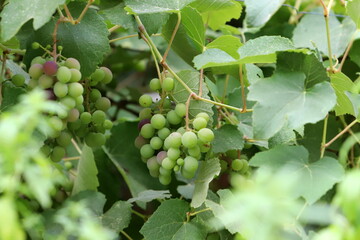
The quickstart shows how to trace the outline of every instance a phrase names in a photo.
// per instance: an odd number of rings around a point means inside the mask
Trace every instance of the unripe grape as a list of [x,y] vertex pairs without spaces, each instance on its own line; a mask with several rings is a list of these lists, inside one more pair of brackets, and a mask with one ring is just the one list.
[[33,60],[32,59],[30,66],[31,64],[31,66],[35,64],[39,64],[43,65],[46,61],[45,59],[40,56],[35,57]]
[[167,138],[169,142],[169,146],[172,148],[178,148],[180,147],[182,143],[181,142],[182,135],[181,134],[177,132],[174,132],[170,134]]
[[101,146],[105,144],[106,140],[106,138],[104,134],[91,132],[85,136],[85,142],[88,146],[92,148],[96,148]]
[[69,109],[71,109],[75,107],[76,105],[75,99],[73,99],[73,98],[69,96],[66,96],[60,100],[60,104],[61,103],[66,107]]
[[79,82],[81,80],[82,76],[81,72],[79,70],[75,69],[70,69],[71,75],[70,82]]
[[104,122],[106,118],[106,116],[104,112],[100,110],[96,110],[92,115],[92,122],[95,124],[102,125]]
[[179,128],[178,128],[176,132],[180,133],[182,136],[186,131],[185,127],[181,127]]
[[168,150],[170,147],[170,142],[171,142],[169,138],[166,138],[164,141],[163,149],[166,150]]
[[61,159],[65,157],[66,152],[64,148],[60,146],[55,146],[53,150],[50,157],[53,162],[57,162],[61,161]]
[[105,77],[105,72],[101,69],[96,69],[94,73],[90,76],[92,82],[97,83],[101,82]]
[[163,160],[167,157],[167,152],[165,151],[161,151],[157,154],[156,158],[158,163],[159,164],[161,165]]
[[58,48],[58,51],[62,51],[63,50],[63,46],[59,45],[61,46],[56,47]]
[[163,115],[159,114],[154,114],[156,115],[152,116],[151,120],[151,124],[153,128],[157,129],[161,129],[165,127],[166,121],[165,117]]
[[140,129],[146,124],[150,123],[150,120],[148,119],[145,119],[141,120],[138,124],[138,130],[142,130]]
[[169,148],[167,152],[167,157],[170,159],[175,161],[175,160],[179,158],[181,153],[180,150],[181,149],[175,148]]
[[205,143],[209,143],[209,142],[213,141],[214,137],[214,135],[213,131],[207,128],[202,128],[204,129],[199,130],[198,135],[199,139],[203,142]]
[[157,150],[161,149],[161,148],[163,145],[163,140],[162,140],[158,137],[152,137],[150,141],[150,143],[151,147],[155,150]]
[[183,177],[190,178],[188,177],[192,175],[192,177],[194,176],[199,164],[197,159],[193,158],[195,157],[187,156],[184,160],[184,164],[182,168],[184,172],[188,173],[185,175],[188,175]]
[[180,117],[184,117],[186,114],[186,105],[182,103],[178,103],[175,108],[175,110],[176,114]]
[[53,61],[48,61],[43,64],[43,70],[46,75],[51,76],[55,75],[58,69],[57,63]]
[[107,84],[111,82],[113,78],[113,74],[112,74],[111,70],[106,67],[100,67],[100,68],[105,74],[105,76],[102,81],[105,84]]
[[171,159],[167,157],[162,161],[162,162],[161,166],[165,169],[169,170],[174,169],[172,168],[176,165],[176,161]]
[[170,134],[170,130],[167,128],[163,128],[159,130],[157,134],[162,140],[165,140]]
[[226,157],[227,156],[232,159],[234,159],[238,158],[238,151],[234,149],[230,150],[229,149],[226,153]]
[[147,119],[151,119],[152,115],[152,111],[151,108],[145,108],[143,109],[139,112],[139,116],[140,120]]
[[171,175],[160,175],[159,178],[159,182],[163,185],[169,185],[171,181]]
[[195,130],[199,130],[206,127],[207,125],[207,121],[202,117],[197,117],[199,118],[195,118],[193,122],[193,127],[194,125]]
[[210,149],[210,144],[208,143],[203,143],[199,138],[198,140],[198,146],[200,147],[200,151],[203,153],[205,153],[209,151]]
[[232,161],[231,166],[232,170],[237,171],[243,170],[242,169],[244,165],[244,162],[239,159],[236,159]]
[[39,86],[43,89],[47,89],[51,87],[52,87],[54,81],[52,77],[51,76],[43,75],[39,78],[38,82]]
[[36,79],[37,79],[43,75],[43,65],[39,64],[33,64],[29,69],[29,74],[31,78]]
[[57,145],[58,144],[60,145],[58,146],[67,147],[71,142],[71,138],[72,138],[71,134],[65,131],[62,131],[60,134],[60,136],[56,138]]
[[143,94],[145,95],[142,95],[139,99],[139,104],[143,107],[150,107],[152,103],[152,97],[149,95]]
[[53,88],[54,93],[58,98],[62,98],[66,96],[68,92],[68,88],[67,84],[60,82],[56,82]]
[[63,123],[59,117],[54,116],[49,118],[49,124],[52,129],[57,132],[61,131],[63,127]]
[[240,159],[243,163],[243,167],[240,171],[241,174],[244,174],[248,171],[249,167],[248,161],[244,159]]
[[159,170],[161,176],[162,175],[167,176],[171,176],[172,171],[168,169],[166,169],[161,166]]
[[172,110],[168,112],[166,116],[168,122],[173,125],[177,125],[177,124],[181,123],[181,122],[183,119],[177,115],[175,111],[173,110]]
[[137,136],[134,143],[136,148],[140,149],[142,146],[150,142],[148,140],[141,136]]
[[92,102],[96,102],[101,96],[101,92],[97,89],[92,89],[90,93],[90,99]]
[[180,170],[180,166],[176,165],[175,167],[174,165],[173,171],[175,172],[179,172]]
[[35,49],[39,49],[40,45],[38,42],[33,42],[32,44],[32,48]]
[[105,112],[106,111],[110,108],[111,104],[110,100],[109,99],[105,97],[103,97],[99,98],[95,103],[95,106],[96,108]]
[[82,105],[84,101],[84,99],[83,95],[81,95],[75,98],[76,105]]
[[80,119],[82,124],[89,124],[91,122],[92,118],[91,114],[88,112],[83,112],[82,114],[81,112]]
[[70,122],[74,122],[79,119],[80,113],[78,109],[74,108],[70,110],[68,116],[67,121]]
[[107,119],[104,121],[103,127],[107,130],[110,130],[113,126],[113,122]]
[[146,144],[142,146],[140,150],[140,152],[141,156],[147,159],[152,157],[153,156],[155,151],[153,150],[155,149],[152,149],[150,144]]
[[183,145],[187,148],[191,148],[196,146],[198,142],[198,140],[196,134],[190,131],[185,132],[182,136],[182,139],[181,140]]
[[29,90],[30,89],[34,89],[36,86],[37,88],[38,82],[36,79],[32,78],[31,78],[28,83]]
[[162,88],[167,92],[169,92],[173,90],[174,88],[174,79],[168,77],[164,79],[162,84]]
[[19,87],[23,86],[25,82],[25,78],[24,76],[20,74],[17,74],[12,77],[12,82],[15,86]]
[[157,157],[152,157],[148,159],[147,162],[147,166],[150,172],[151,171],[159,171],[160,166],[157,161],[156,158]]
[[68,85],[68,93],[70,96],[75,98],[81,96],[83,94],[84,90],[83,86],[79,83],[78,82],[74,82],[69,84]]
[[142,127],[140,131],[140,135],[144,137],[144,138],[148,138],[148,139],[154,136],[155,132],[155,129],[150,125],[152,124],[147,123],[149,124],[146,124]]
[[150,89],[154,91],[160,90],[161,88],[160,80],[158,78],[154,78],[150,81],[149,85]]
[[200,147],[197,145],[191,148],[188,148],[188,151],[189,155],[195,158],[199,158],[201,155]]
[[45,145],[45,143],[40,149],[41,153],[45,155],[43,156],[47,156],[46,157],[50,155],[51,151],[51,149],[49,145]]
[[164,101],[163,104],[163,108],[166,109],[170,109],[172,107],[172,103],[170,99],[166,98],[162,101]]
[[210,118],[208,114],[204,112],[200,112],[202,113],[198,113],[196,116],[196,118],[202,117],[203,118],[208,122]]
[[178,158],[176,162],[177,165],[182,166],[183,166],[184,163],[184,159],[182,158]]
[[70,69],[65,66],[61,66],[58,70],[56,74],[57,78],[60,82],[66,83],[70,81],[72,75]]
[[65,66],[69,68],[80,70],[80,64],[78,60],[74,58],[68,58],[65,62]]
[[68,161],[64,163],[64,168],[65,166],[66,170],[69,170],[73,168],[74,167],[72,163],[69,161]]

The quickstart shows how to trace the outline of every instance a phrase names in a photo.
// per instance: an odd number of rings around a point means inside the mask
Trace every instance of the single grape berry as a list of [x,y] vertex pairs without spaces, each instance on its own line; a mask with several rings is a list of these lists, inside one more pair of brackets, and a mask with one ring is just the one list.
[[98,89],[92,89],[90,92],[90,99],[92,102],[96,102],[97,100],[98,99],[102,96],[101,93]]
[[190,131],[188,131],[183,134],[181,139],[182,143],[185,147],[190,148],[195,147],[197,145],[198,141],[196,134]]
[[176,160],[180,157],[181,152],[180,149],[176,148],[169,148],[167,152],[167,154],[168,158],[175,161]]
[[159,178],[159,182],[163,185],[169,185],[171,181],[171,175],[160,175]]
[[95,103],[95,107],[100,110],[105,111],[106,111],[110,108],[111,104],[110,100],[109,99],[105,97],[102,97],[98,99]]
[[33,58],[30,65],[31,65],[31,66],[35,64],[39,64],[43,65],[46,61],[43,57],[39,56],[38,56],[34,58]]
[[61,161],[61,159],[65,157],[66,152],[64,148],[60,146],[55,146],[53,150],[50,157],[52,161],[57,162]]
[[164,79],[162,84],[162,88],[167,92],[169,92],[173,90],[174,88],[174,79],[168,77]]
[[210,118],[208,114],[203,112],[199,113],[196,115],[196,118],[202,117],[208,122]]
[[80,64],[78,60],[74,58],[68,58],[65,62],[65,66],[69,68],[74,69],[80,70]]
[[104,134],[91,132],[85,136],[85,142],[88,146],[92,148],[96,148],[101,146],[105,144],[106,140],[106,138]]
[[75,98],[76,104],[77,105],[82,105],[84,101],[84,97],[81,95]]
[[152,116],[151,120],[151,124],[153,128],[157,129],[161,129],[165,127],[166,121],[165,117],[163,115],[159,114],[154,114],[156,115]]
[[175,110],[176,114],[180,117],[184,117],[186,114],[186,105],[182,103],[180,103],[176,105]]
[[179,148],[181,146],[182,142],[181,143],[182,136],[181,134],[177,132],[174,132],[172,133],[167,137],[169,145],[169,147],[174,148]]
[[32,44],[32,48],[35,49],[39,49],[40,45],[38,42],[33,42]]
[[203,142],[205,143],[209,143],[209,142],[213,141],[214,137],[214,135],[213,131],[208,128],[204,128],[200,130],[199,129],[198,135],[199,139]]
[[158,163],[159,164],[161,165],[163,160],[167,157],[167,152],[165,151],[161,151],[157,154],[156,158]]
[[43,75],[43,65],[39,64],[35,63],[37,64],[33,64],[29,69],[29,74],[31,78],[36,79],[37,79]]
[[184,118],[179,117],[174,110],[172,110],[168,112],[166,116],[167,120],[170,124],[175,125],[180,124],[183,119]]
[[184,163],[184,159],[182,158],[178,158],[176,162],[177,165],[182,166],[183,166]]
[[68,91],[68,85],[64,83],[58,82],[56,82],[53,88],[54,93],[56,97],[61,98],[65,97],[67,95]]
[[139,112],[139,116],[140,120],[147,119],[151,119],[152,115],[152,111],[151,108],[145,108],[143,109]]
[[49,145],[45,145],[45,143],[40,149],[41,153],[45,155],[45,156],[49,156],[52,150]]
[[170,134],[170,130],[167,128],[163,128],[159,130],[157,134],[162,140],[165,140]]
[[139,99],[139,104],[143,107],[150,107],[152,103],[152,97],[149,95],[143,94],[145,95],[142,95]]
[[108,84],[112,81],[113,77],[113,75],[110,69],[106,67],[100,67],[100,68],[105,74],[105,76],[102,81],[104,84]]
[[43,70],[46,75],[51,76],[55,75],[58,69],[58,64],[57,66],[56,62],[52,61],[48,61],[43,64]]
[[145,158],[146,159],[151,158],[154,154],[155,153],[154,149],[152,149],[150,144],[146,144],[142,146],[140,150],[140,152],[141,156]]
[[157,91],[161,89],[161,87],[160,80],[158,78],[154,78],[150,81],[149,85],[150,89],[154,91]]
[[94,73],[90,76],[91,80],[91,83],[92,81],[95,85],[100,82],[105,78],[105,72],[101,69],[96,69]]
[[105,111],[97,110],[92,114],[92,122],[95,124],[102,125],[104,122],[106,118],[106,116],[104,112]]
[[74,122],[79,119],[80,113],[78,109],[74,108],[70,110],[68,115],[67,120],[69,122]]
[[141,129],[145,124],[149,124],[150,123],[150,119],[145,119],[141,120],[138,124],[138,130],[142,130]]
[[134,142],[134,143],[136,147],[136,148],[140,149],[143,145],[150,143],[149,142],[148,140],[141,136],[137,136]]
[[243,170],[242,169],[244,166],[243,160],[242,162],[240,159],[236,159],[232,161],[231,166],[232,170],[237,171]]
[[143,126],[142,127],[140,131],[140,135],[144,137],[145,138],[149,139],[154,136],[155,132],[155,129],[151,126],[152,125],[148,123]]
[[63,105],[69,109],[75,108],[76,104],[75,99],[69,96],[65,96],[64,98],[60,99],[60,103],[64,104]]
[[150,143],[151,147],[155,150],[157,150],[161,149],[161,148],[163,145],[163,140],[162,140],[158,137],[152,137],[150,141]]
[[193,127],[194,125],[195,130],[199,130],[205,128],[207,125],[207,120],[206,122],[205,118],[201,117],[197,117],[199,118],[195,118],[193,122]]
[[71,143],[71,139],[72,137],[70,133],[65,131],[62,131],[59,136],[59,137],[56,138],[57,145],[58,144],[60,145],[58,146],[66,147]]
[[113,126],[113,122],[107,119],[106,119],[103,124],[103,126],[106,130],[110,130]]
[[51,76],[43,75],[39,78],[38,82],[39,86],[43,89],[47,89],[52,87],[54,82],[53,78]]
[[70,69],[65,66],[60,66],[56,74],[57,78],[60,82],[66,83],[70,81],[72,75]]
[[198,159],[201,155],[200,147],[197,145],[191,148],[188,148],[188,151],[189,155],[193,157]]
[[79,70],[75,69],[70,69],[71,75],[70,82],[79,82],[81,80],[82,76],[81,72]]
[[19,87],[23,86],[25,82],[25,78],[24,76],[20,74],[17,74],[12,77],[12,82],[15,86]]
[[174,169],[172,168],[176,165],[176,161],[167,157],[162,161],[162,162],[161,166],[165,169],[169,170]]
[[156,171],[158,172],[160,167],[160,163],[159,165],[156,159],[156,157],[152,157],[148,159],[147,162],[147,166],[150,172],[151,171]]
[[63,127],[63,123],[60,118],[56,116],[53,116],[49,118],[49,124],[52,129],[57,132],[61,131]]
[[84,124],[89,124],[91,122],[92,118],[91,114],[88,112],[83,112],[82,114],[81,112],[80,119],[81,123]]
[[171,176],[172,171],[168,169],[166,169],[161,166],[159,170],[160,175],[167,176]]

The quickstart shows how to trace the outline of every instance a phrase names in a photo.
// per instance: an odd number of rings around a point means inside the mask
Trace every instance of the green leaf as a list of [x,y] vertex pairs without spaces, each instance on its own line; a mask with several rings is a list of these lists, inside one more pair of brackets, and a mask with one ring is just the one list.
[[147,191],[140,192],[137,197],[132,198],[128,199],[128,202],[133,203],[131,202],[139,201],[147,203],[157,199],[162,200],[166,199],[167,198],[171,198],[171,194],[170,194],[169,190],[156,190],[158,191],[152,190],[145,190]]
[[360,14],[359,16],[360,8],[360,0],[351,0],[347,2],[346,8],[348,16],[350,16],[355,23],[357,27],[357,29],[360,29]]
[[352,92],[355,88],[355,84],[344,74],[340,72],[339,73],[333,74],[331,76],[331,84],[335,91],[337,98],[337,102],[335,108],[335,112],[337,116],[346,114],[350,114],[356,117],[353,106],[351,102],[345,92],[346,91]]
[[353,110],[352,111],[354,116],[359,120],[360,120],[360,94],[357,94],[349,92],[345,92],[346,95],[350,101],[352,105]]
[[[299,24],[296,27],[293,34],[293,42],[296,47],[303,47],[313,49],[318,48],[324,55],[328,55],[327,37],[324,18],[322,14],[317,15],[313,14],[306,14],[301,20]],[[334,15],[329,16],[330,37],[332,54],[337,57],[341,56],[344,52],[350,40],[353,33],[355,32],[356,28],[354,24],[351,19],[345,18],[341,24]]]
[[15,86],[10,82],[7,81],[2,84],[2,99],[0,108],[0,112],[7,111],[9,108],[13,106],[19,102],[19,97],[27,91],[23,88],[17,87]]
[[76,194],[72,196],[66,200],[66,203],[71,201],[72,202],[81,202],[90,210],[97,216],[102,216],[103,212],[103,210],[106,200],[105,196],[102,193],[93,191],[86,190],[88,191],[83,191]]
[[152,240],[172,240],[195,239],[205,239],[206,235],[206,231],[197,224],[192,221],[186,223],[186,214],[190,209],[189,204],[185,201],[177,199],[171,199],[163,202],[143,226],[139,232],[144,235],[145,239]]
[[102,220],[102,224],[106,227],[118,233],[119,232],[128,227],[129,224],[131,219],[131,209],[132,205],[128,202],[124,201],[117,201],[107,212],[103,214],[101,218]]
[[[185,7],[181,12],[181,23],[175,37],[171,47],[176,53],[188,63],[191,64],[191,62],[194,57],[202,52],[205,45],[205,30],[204,23],[198,11],[190,7]],[[167,42],[169,42],[173,33],[173,32],[178,20],[177,13],[170,16],[169,21],[164,25],[162,33]]]
[[124,3],[121,3],[111,8],[109,8],[101,12],[100,12],[105,18],[105,19],[109,20],[112,24],[119,25],[125,29],[134,28],[136,27],[133,16],[129,15],[124,9],[125,5]]
[[[167,22],[170,16],[170,14],[168,13],[160,13],[156,14],[144,14],[140,15],[140,18],[147,31],[149,35],[155,34],[161,32],[162,30],[163,25]],[[147,43],[145,46],[148,48]]]
[[285,168],[285,171],[290,173],[297,177],[297,188],[294,189],[294,197],[302,196],[309,204],[313,204],[315,202],[329,190],[334,186],[334,184],[341,181],[344,175],[344,170],[337,160],[329,157],[324,157],[317,161],[311,163],[308,161],[309,153],[303,146],[278,146],[268,151],[257,153],[250,161],[250,165],[256,167],[266,167],[275,170],[279,170]]
[[208,44],[205,49],[219,49],[225,52],[235,59],[238,59],[239,57],[239,53],[236,51],[243,45],[241,42],[239,38],[229,35],[224,35],[217,38],[213,41]]
[[177,12],[185,7],[185,6],[194,1],[195,0],[174,0],[170,1],[164,0],[145,0],[147,1],[139,0],[127,0],[125,1],[127,6],[126,10],[133,14],[144,14],[151,13],[172,12]]
[[209,188],[209,184],[214,178],[214,177],[219,175],[221,170],[219,159],[215,158],[211,159],[203,162],[204,163],[200,165],[199,169],[198,174],[195,181],[195,187],[191,203],[191,207],[197,208],[201,206],[205,201],[206,200]]
[[[178,73],[177,74],[193,92],[198,93],[199,91],[199,85],[200,73],[198,72],[187,70],[185,70]],[[213,115],[212,104],[197,100],[192,99],[190,102],[189,112],[191,118],[194,118],[198,113],[203,112],[207,113],[210,117],[210,120]],[[172,95],[173,98],[176,103],[186,103],[190,94],[187,91],[179,82],[175,80],[175,86]],[[204,83],[202,87],[203,91],[203,97],[209,99],[208,95],[209,91]]]
[[246,22],[249,26],[250,27],[260,27],[266,23],[271,17],[281,6],[285,1],[286,0],[256,0],[258,1],[250,0],[245,0],[246,10]]
[[93,152],[91,148],[85,145],[83,146],[81,157],[78,164],[76,178],[74,182],[74,186],[72,191],[72,195],[74,195],[82,191],[89,190],[97,191],[97,186],[98,188],[99,184],[97,177],[98,171],[95,162]]
[[236,150],[241,150],[244,146],[244,144],[243,133],[239,131],[239,130],[236,126],[227,124],[218,129],[217,128],[214,132],[215,138],[212,144],[213,148],[212,149],[214,153],[223,153],[229,150],[238,149]]
[[227,53],[226,52],[216,48],[212,48],[214,49],[209,49],[205,51],[201,54],[196,56],[193,61],[196,69],[203,69],[211,67],[217,67],[233,65],[237,65],[239,61],[231,56]]
[[1,214],[0,223],[0,239],[5,240],[11,240],[15,239],[20,240],[25,240],[26,238],[24,231],[22,227],[18,218],[18,213],[16,208],[14,199],[12,199],[8,197],[2,196],[0,199],[0,210]]
[[38,0],[32,0],[31,2],[22,0],[13,0],[8,2],[2,11],[1,16],[2,19],[0,25],[2,41],[6,41],[10,39],[20,30],[21,26],[27,22],[31,19],[34,19],[33,24],[34,29],[37,30],[38,29],[48,22],[58,6],[65,3],[65,0],[54,0],[50,1]]
[[360,40],[355,40],[350,50],[349,55],[350,59],[360,67]]
[[[95,71],[97,65],[103,62],[104,57],[110,50],[108,37],[109,33],[106,25],[103,21],[103,18],[93,9],[89,9],[86,13],[80,24],[73,25],[69,23],[62,23],[59,25],[57,37],[58,45],[63,46],[62,56],[73,57],[79,60],[81,67],[80,71],[85,78]],[[18,35],[22,48],[26,48],[27,50],[24,60],[28,67],[32,59],[37,56],[43,54],[43,50],[36,50],[32,49],[31,45],[35,40],[45,46],[53,43],[52,34],[56,20],[53,20],[37,31],[35,33],[30,25],[26,24]],[[69,8],[73,16],[76,17],[80,14],[84,7],[84,4],[77,2],[69,4]]]

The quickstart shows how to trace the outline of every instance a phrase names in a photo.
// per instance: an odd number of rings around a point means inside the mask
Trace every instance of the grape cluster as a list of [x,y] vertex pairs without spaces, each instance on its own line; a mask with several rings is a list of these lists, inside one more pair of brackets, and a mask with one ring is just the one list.
[[[144,94],[139,99],[139,104],[145,108],[140,111],[139,118],[140,118],[139,127],[140,134],[135,141],[136,147],[140,149],[140,153],[148,168],[151,176],[159,178],[160,183],[167,185],[171,182],[172,176],[172,172],[178,172],[184,177],[189,179],[194,177],[199,165],[199,160],[201,160],[204,154],[210,150],[210,144],[214,138],[214,133],[207,126],[210,118],[209,115],[203,112],[197,114],[195,118],[191,120],[192,129],[188,129],[184,128],[186,111],[186,105],[182,103],[177,103],[174,108],[172,103],[168,97],[162,99],[158,102],[154,104],[151,96]],[[162,91],[169,92],[173,90],[175,81],[171,78],[165,78],[161,84],[159,79],[156,78],[150,81],[150,88],[155,91]],[[163,106],[163,109],[159,108],[159,104]]]
[[[58,163],[66,154],[66,148],[71,142],[74,135],[84,140],[87,145],[94,148],[105,144],[106,140],[105,132],[112,128],[113,123],[106,118],[105,112],[110,108],[111,104],[109,99],[102,96],[100,91],[97,89],[97,85],[110,83],[113,77],[112,73],[107,67],[100,67],[88,78],[83,78],[80,70],[81,66],[78,60],[74,58],[68,58],[65,60],[56,62],[39,56],[34,58],[28,71],[31,78],[28,84],[29,89],[39,87],[45,90],[48,94],[49,99],[60,102],[66,109],[66,114],[51,116],[50,121],[52,129],[41,150],[54,161]],[[14,75],[12,79],[15,86],[22,86],[24,81],[23,76]]]

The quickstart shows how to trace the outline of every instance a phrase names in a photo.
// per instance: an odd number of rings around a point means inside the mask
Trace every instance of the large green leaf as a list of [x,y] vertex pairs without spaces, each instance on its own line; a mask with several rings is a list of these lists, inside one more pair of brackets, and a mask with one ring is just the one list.
[[[191,62],[194,57],[202,52],[205,45],[205,30],[204,23],[201,16],[197,10],[190,7],[185,7],[181,12],[181,23],[173,41],[172,45],[172,49],[183,59],[189,64],[191,65]],[[170,16],[169,21],[164,25],[162,33],[165,39],[169,42],[173,33],[173,32],[178,20],[178,15],[174,14]]]
[[115,231],[115,232],[119,232],[126,228],[129,224],[131,219],[131,209],[132,205],[128,202],[122,201],[118,201],[105,213],[101,216],[102,224],[106,227]]
[[147,1],[139,0],[126,0],[125,2],[127,6],[127,10],[131,13],[142,14],[152,13],[171,12],[177,12],[183,8],[190,3],[194,1],[195,0],[174,0],[170,1],[166,0],[145,0]]
[[206,235],[205,229],[200,226],[195,222],[192,221],[188,222],[186,220],[186,213],[189,212],[190,208],[189,204],[185,201],[177,199],[171,199],[163,202],[143,226],[139,232],[144,235],[145,239],[150,240],[172,240],[195,239],[205,239]]
[[203,162],[204,163],[200,165],[199,169],[198,174],[195,181],[195,186],[193,195],[191,203],[191,207],[197,208],[201,206],[205,201],[206,200],[209,188],[209,184],[214,178],[214,177],[219,175],[221,170],[219,159],[215,158],[211,159]]
[[1,33],[1,37],[4,42],[10,39],[20,30],[21,26],[27,22],[31,19],[34,19],[33,24],[34,29],[37,30],[38,29],[48,22],[58,6],[65,3],[65,0],[54,0],[50,1],[42,0],[11,0],[5,6],[1,13],[1,17],[2,19],[0,25]]
[[337,98],[337,103],[335,107],[335,112],[337,116],[346,114],[350,114],[356,117],[353,106],[351,102],[345,92],[345,91],[352,92],[355,88],[355,84],[344,74],[340,72],[339,73],[333,74],[331,76],[331,84],[335,91]]
[[72,195],[74,195],[82,191],[89,190],[91,190],[96,191],[99,184],[97,176],[98,172],[95,162],[93,152],[91,148],[85,145],[84,145],[77,169],[77,173],[76,178],[74,182],[74,186],[72,191]]
[[169,190],[156,190],[158,191],[152,190],[145,190],[147,191],[140,192],[138,195],[138,196],[128,199],[127,201],[131,203],[137,201],[146,202],[144,203],[150,202],[157,199],[158,200],[162,200],[167,198],[171,198],[171,194],[170,194]]
[[350,101],[352,105],[353,110],[352,111],[354,116],[359,120],[360,120],[360,94],[357,94],[349,92],[345,92],[346,95]]
[[[93,9],[89,9],[82,20],[80,24],[73,25],[69,23],[60,23],[57,36],[58,44],[59,45],[63,46],[62,56],[77,58],[81,64],[81,71],[84,77],[89,76],[103,60],[106,53],[110,51],[108,35],[109,33],[106,25],[103,21],[103,18]],[[43,50],[36,50],[32,49],[31,45],[35,40],[45,46],[53,43],[52,35],[56,20],[53,20],[37,31],[33,31],[32,27],[27,23],[18,35],[22,48],[26,48],[27,50],[24,61],[28,66],[33,58],[39,55],[43,55]],[[73,16],[76,17],[80,14],[85,4],[77,3],[71,3],[69,7]]]
[[309,153],[303,146],[278,146],[268,151],[257,153],[250,161],[250,165],[256,167],[269,168],[275,170],[283,170],[290,173],[295,177],[297,177],[297,188],[294,189],[294,197],[302,196],[309,204],[313,204],[315,202],[329,190],[334,186],[334,184],[341,181],[344,175],[344,170],[337,160],[329,157],[324,157],[317,161],[311,163],[308,161]]
[[213,41],[206,45],[206,50],[216,48],[214,49],[219,49],[225,52],[235,59],[239,58],[239,53],[236,51],[243,45],[240,40],[239,38],[229,35],[224,35],[217,38]]
[[111,8],[109,8],[101,12],[102,15],[113,24],[119,25],[124,28],[126,29],[136,27],[133,16],[129,15],[124,9],[125,5],[124,3],[121,3]]
[[[324,17],[320,14],[321,15],[310,14],[306,14],[301,20],[299,24],[296,27],[293,34],[293,42],[296,47],[304,47],[312,49],[317,48],[325,55],[328,55],[328,50],[327,37]],[[344,52],[356,28],[352,20],[347,17],[341,24],[335,16],[330,16],[330,26],[331,46],[332,54],[337,57],[341,56]]]
[[360,40],[355,40],[350,50],[349,55],[350,59],[360,67]]
[[360,8],[360,0],[350,0],[349,2],[348,0],[346,7],[347,13],[352,19],[355,23],[357,27],[357,29],[360,29],[360,14],[359,16]]
[[246,10],[246,22],[249,26],[250,27],[259,27],[265,24],[271,17],[281,6],[285,1],[286,0],[255,0],[257,1],[251,0],[245,0]]
[[212,144],[214,153],[223,153],[229,150],[235,149],[240,150],[244,147],[244,144],[243,133],[235,126],[227,124],[218,129],[214,130],[215,138]]
[[19,99],[20,96],[26,92],[27,91],[23,88],[14,86],[14,85],[10,82],[7,81],[2,84],[2,99],[0,108],[0,112],[8,110],[8,108],[9,108],[17,103],[18,103]]
[[[178,73],[178,75],[193,92],[198,93],[199,91],[199,87],[200,73],[193,71],[185,70]],[[191,118],[195,117],[198,113],[203,112],[207,113],[211,118],[213,115],[212,104],[197,100],[192,99],[190,102],[189,112]],[[175,80],[175,86],[172,95],[173,98],[176,103],[184,103],[188,100],[189,94],[183,86],[179,82]],[[202,87],[203,91],[203,97],[209,99],[208,95],[209,91],[204,82]]]

